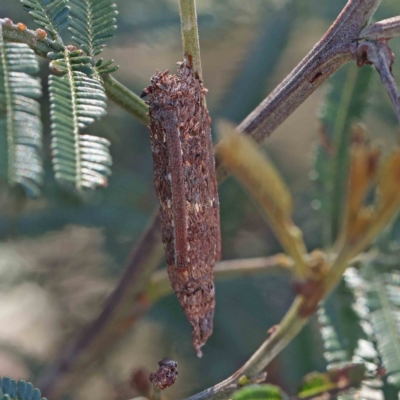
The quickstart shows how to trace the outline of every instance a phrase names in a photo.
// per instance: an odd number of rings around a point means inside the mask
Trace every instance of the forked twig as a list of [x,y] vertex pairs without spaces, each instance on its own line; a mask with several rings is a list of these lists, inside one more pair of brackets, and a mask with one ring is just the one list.
[[368,26],[362,30],[359,36],[360,39],[373,40],[386,39],[390,39],[397,36],[400,36],[400,16],[399,16],[377,22]]
[[311,51],[276,89],[239,125],[238,130],[250,135],[255,140],[260,143],[267,137],[324,82],[343,65],[355,58],[358,38],[361,30],[368,22],[380,4],[382,0],[349,0],[342,12],[325,35]]

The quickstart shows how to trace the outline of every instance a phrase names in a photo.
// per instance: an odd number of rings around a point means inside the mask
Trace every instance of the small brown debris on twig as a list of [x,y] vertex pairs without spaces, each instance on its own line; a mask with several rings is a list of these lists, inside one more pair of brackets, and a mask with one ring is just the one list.
[[154,373],[150,373],[150,382],[158,388],[164,390],[170,387],[174,384],[178,374],[177,362],[168,358],[165,358],[159,361],[159,369]]
[[279,324],[276,324],[274,325],[268,329],[267,334],[268,338],[269,337],[275,333],[279,328],[280,327]]

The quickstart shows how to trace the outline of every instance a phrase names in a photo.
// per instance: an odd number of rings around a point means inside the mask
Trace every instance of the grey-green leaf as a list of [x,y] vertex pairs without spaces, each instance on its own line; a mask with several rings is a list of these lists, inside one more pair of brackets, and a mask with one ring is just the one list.
[[41,151],[42,147],[42,127],[39,103],[36,101],[42,94],[40,81],[36,78],[32,77],[31,74],[38,72],[39,66],[33,51],[26,44],[12,43],[4,43],[0,25],[0,178],[6,180],[11,187],[18,185],[22,187],[27,195],[31,197],[39,197],[43,178],[43,171]]
[[7,377],[2,377],[4,378],[0,378],[0,398],[3,400],[7,399],[8,400],[46,400],[45,398],[41,397],[41,393],[39,389],[34,389],[31,383],[28,383],[22,380],[17,383],[16,381]]
[[84,190],[107,186],[108,182],[107,177],[111,174],[110,167],[112,162],[109,150],[110,143],[106,139],[86,134],[82,134],[82,130],[106,114],[106,98],[103,86],[97,79],[73,68],[75,59],[79,57],[84,62],[89,61],[77,53],[73,53],[74,57],[67,50],[62,61],[66,72],[64,76],[51,76],[49,82],[50,100],[51,104],[52,138],[51,149],[56,180],[62,185],[73,191],[81,194]]

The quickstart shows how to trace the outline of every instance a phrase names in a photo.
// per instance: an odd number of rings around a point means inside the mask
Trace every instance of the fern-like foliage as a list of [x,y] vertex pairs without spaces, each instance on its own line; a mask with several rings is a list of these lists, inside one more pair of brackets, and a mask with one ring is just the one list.
[[59,32],[66,28],[69,22],[69,13],[68,0],[21,0],[23,4],[24,9],[28,11],[38,25],[44,28],[50,33],[54,40],[62,41],[60,40]]
[[322,306],[318,311],[318,320],[320,327],[320,331],[323,343],[324,349],[324,357],[326,361],[328,369],[334,367],[338,364],[345,362],[349,362],[350,358],[348,356],[346,351],[340,341],[337,333],[335,328],[332,324],[331,320],[328,316],[324,308]]
[[116,17],[118,13],[116,10],[116,5],[110,0],[70,0],[71,12],[72,17],[69,28],[73,35],[73,38],[89,56],[94,57],[101,53],[104,46],[107,40],[113,37],[116,27]]
[[43,171],[41,155],[42,145],[42,125],[40,117],[40,107],[37,100],[42,94],[40,81],[29,74],[38,73],[38,63],[34,53],[26,44],[10,43],[4,43],[0,24],[0,175],[12,186],[18,185],[22,186],[28,196],[37,197],[40,193],[39,187],[42,183]]
[[[106,111],[106,96],[102,83],[84,73],[92,67],[87,62],[92,58],[83,56],[80,51],[67,51],[59,53],[59,58],[51,63],[52,69],[65,74],[61,76],[51,76],[49,82],[50,99],[51,103],[52,137],[52,152],[56,180],[61,184],[68,187],[74,187],[80,194],[85,189],[92,189],[107,186],[107,177],[110,173],[111,157],[109,153],[109,140],[95,136],[82,134],[82,130],[104,115]],[[53,59],[58,57],[53,54]]]
[[[353,268],[347,270],[345,276],[346,283],[353,290],[356,300],[354,307],[358,314],[363,328],[370,338],[370,344],[361,343],[354,356],[356,360],[364,360],[371,373],[376,369],[380,359],[385,371],[386,382],[390,389],[400,392],[400,285],[400,272],[395,268],[378,268],[374,264],[367,264],[359,271]],[[384,386],[381,380],[381,387],[377,386],[377,381],[375,378],[371,390],[379,391]],[[383,395],[373,397],[382,400]]]
[[[318,321],[321,327],[321,334],[325,351],[324,356],[327,362],[327,370],[351,363],[355,365],[363,364],[367,370],[359,388],[353,388],[346,393],[337,398],[340,400],[355,400],[361,398],[367,400],[384,400],[383,389],[384,384],[379,375],[381,363],[376,346],[374,331],[371,324],[364,294],[360,298],[360,290],[362,294],[366,283],[360,277],[354,268],[350,268],[346,272],[344,281],[341,284],[341,293],[345,289],[353,295],[351,299],[347,296],[348,302],[339,309],[339,320],[343,318],[342,314],[348,314],[343,324],[333,324],[323,307],[318,312]],[[343,328],[347,328],[349,324],[348,318],[354,319],[350,324],[353,328],[352,339],[344,347],[339,338],[338,331],[339,329],[344,340],[349,341],[348,332],[343,332]]]
[[386,371],[388,383],[392,385],[400,392],[400,294],[400,274],[397,270],[379,274],[372,272],[373,281],[371,281],[367,295],[370,319],[377,341],[377,346],[384,366]]
[[46,400],[45,398],[41,397],[41,393],[39,389],[35,389],[32,384],[21,380],[17,382],[7,377],[3,377],[5,378],[0,378],[0,398],[3,400]]

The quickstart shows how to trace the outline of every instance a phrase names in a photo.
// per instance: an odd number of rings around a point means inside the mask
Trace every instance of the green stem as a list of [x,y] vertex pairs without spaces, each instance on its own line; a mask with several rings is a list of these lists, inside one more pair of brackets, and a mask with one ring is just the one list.
[[[292,259],[284,254],[278,254],[273,256],[267,257],[247,259],[223,261],[216,263],[214,270],[214,279],[216,281],[254,276],[266,275],[276,273],[291,273],[294,263]],[[172,289],[166,268],[153,273],[147,287],[146,292],[147,301],[152,304],[169,294],[172,293]]]
[[148,110],[148,107],[140,97],[123,85],[120,82],[110,75],[103,76],[104,87],[106,91],[107,97],[113,101],[122,108],[137,118],[141,122],[147,125],[149,122],[149,118],[147,114]]
[[184,56],[195,75],[199,80],[203,80],[200,54],[200,50],[198,30],[196,7],[196,0],[179,0],[180,10],[182,38]]
[[[65,51],[65,47],[61,44],[48,38],[41,39],[35,31],[27,29],[23,30],[20,29],[8,19],[0,19],[0,23],[3,29],[3,37],[5,41],[22,43],[26,43],[32,48],[37,55],[47,59],[48,52],[56,52]],[[148,125],[148,115],[147,117],[148,106],[138,96],[123,85],[110,75],[103,76],[104,84],[107,96],[119,106],[137,118],[141,122]]]

